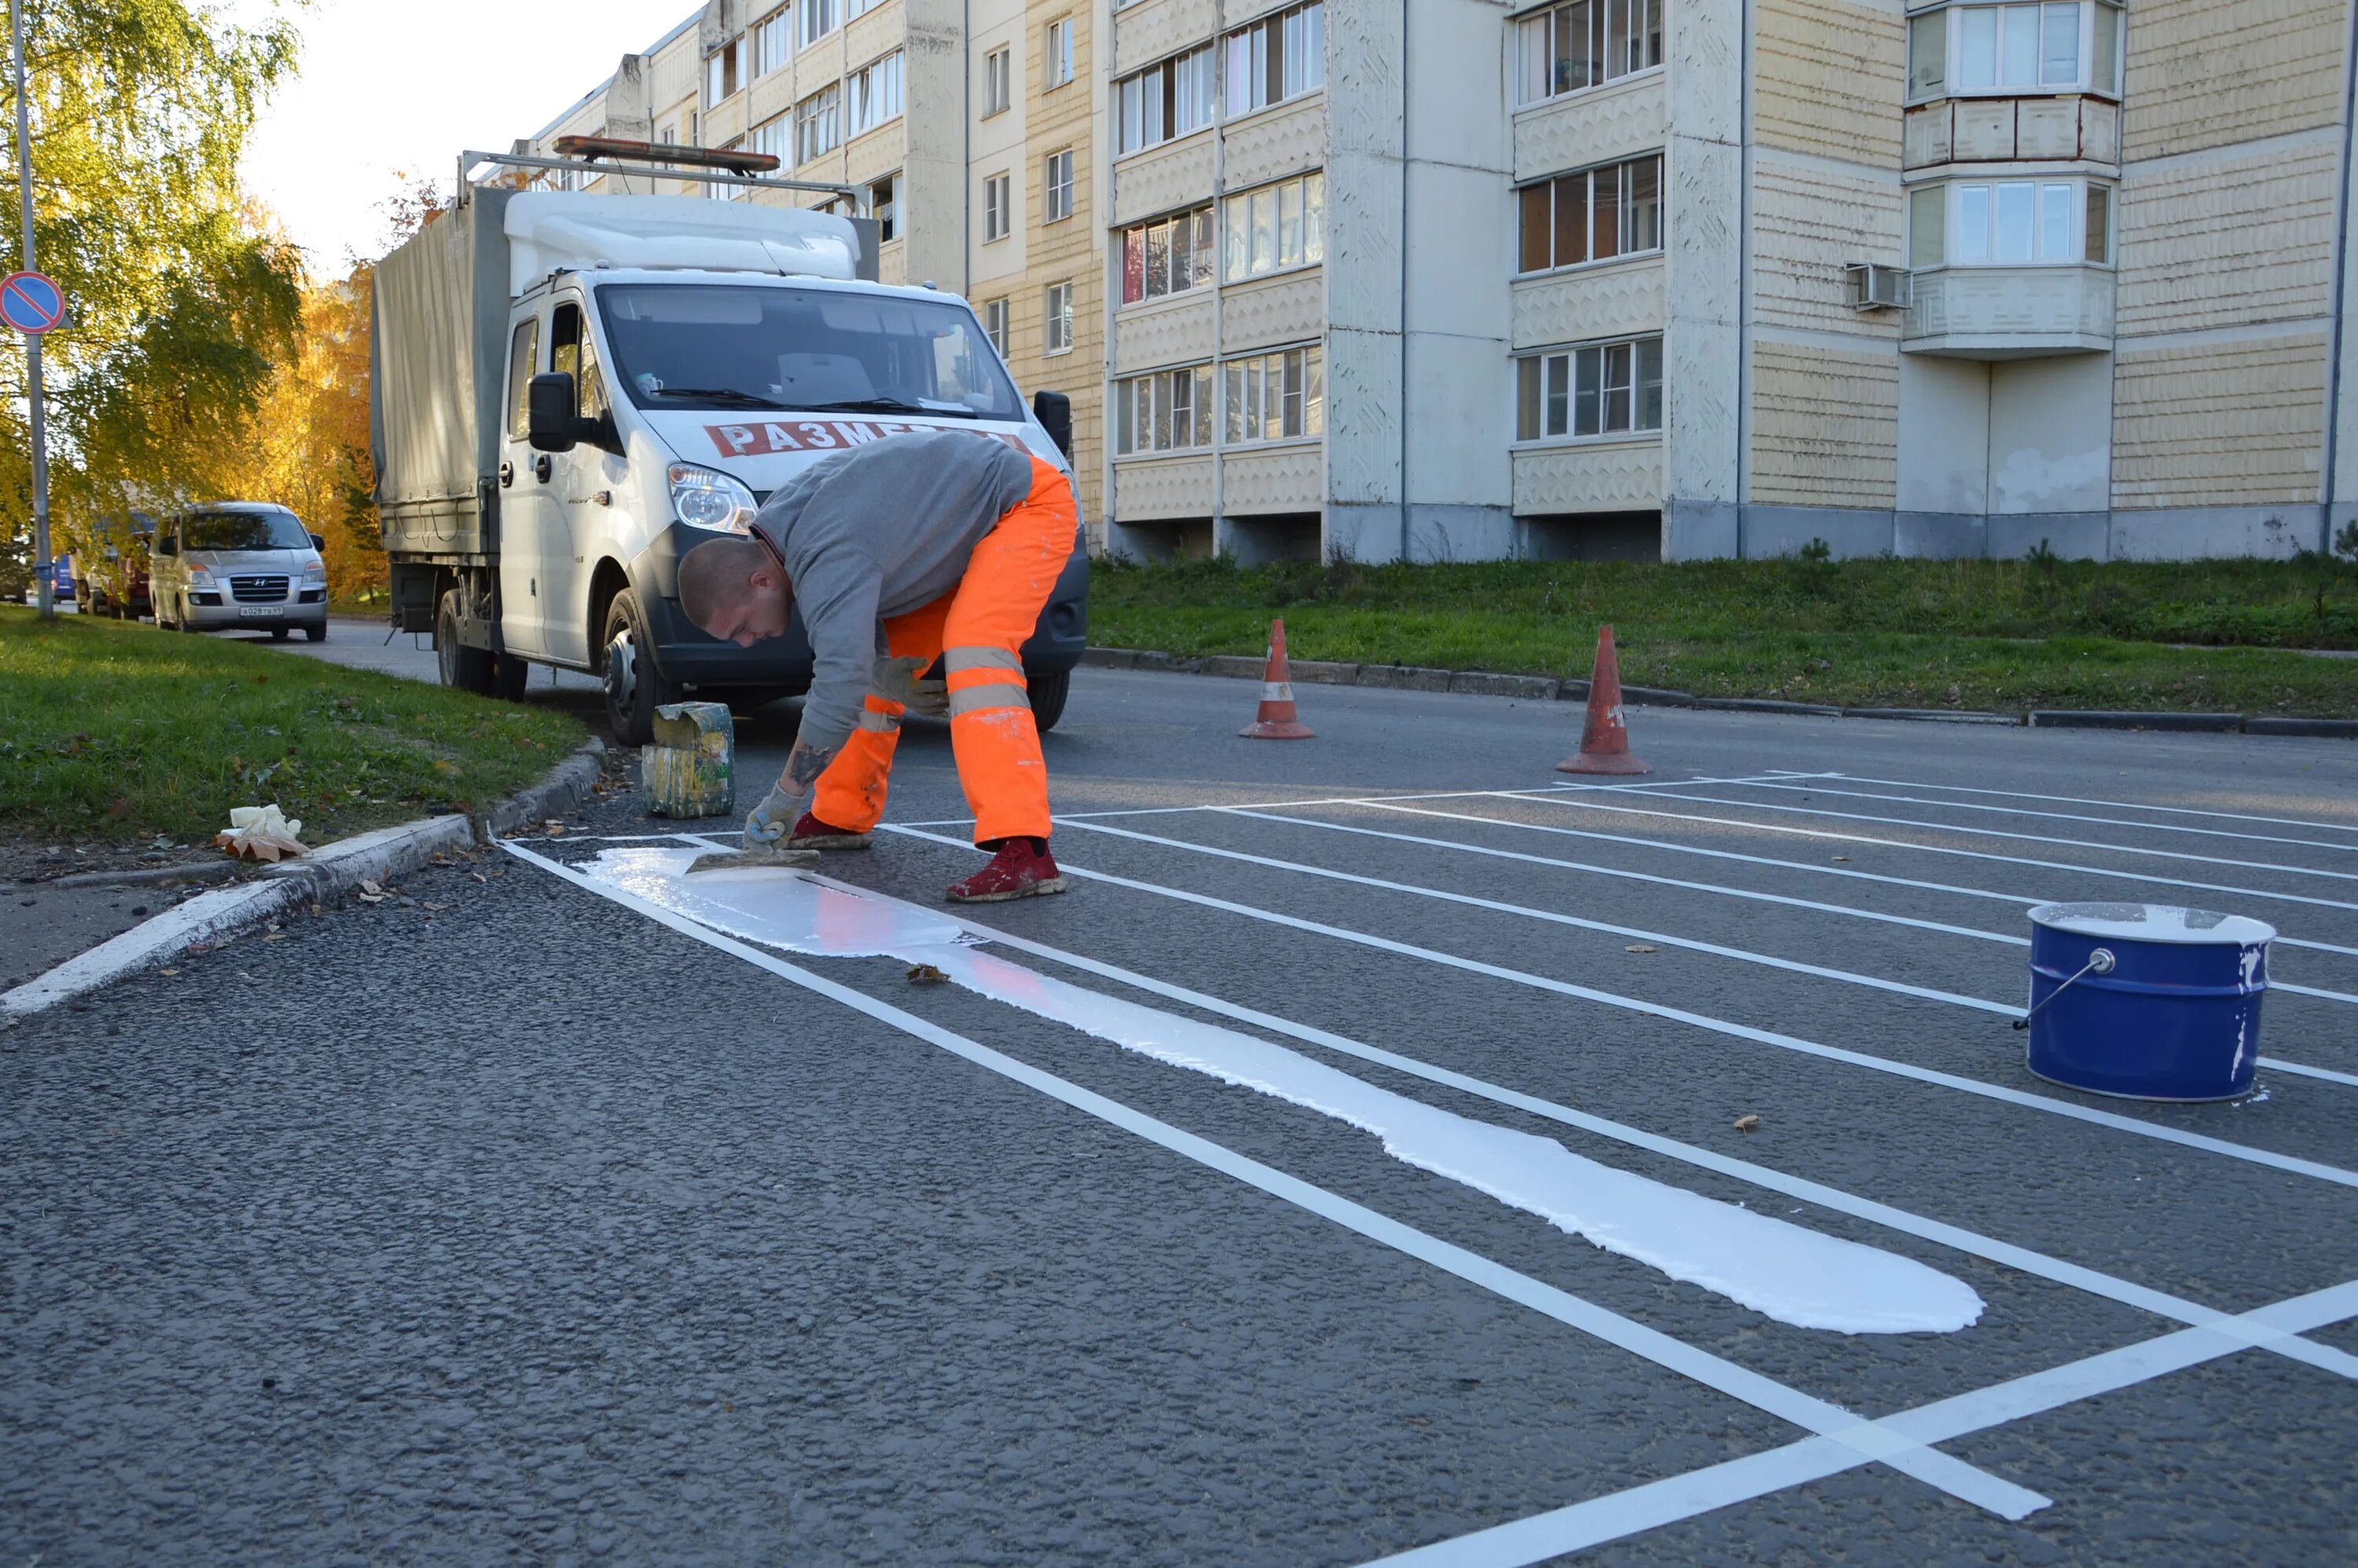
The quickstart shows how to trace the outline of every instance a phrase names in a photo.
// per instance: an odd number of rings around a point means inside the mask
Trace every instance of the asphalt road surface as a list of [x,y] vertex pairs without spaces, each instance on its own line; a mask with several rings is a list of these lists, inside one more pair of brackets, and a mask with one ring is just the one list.
[[[1247,742],[1248,682],[1084,670],[1048,752],[1073,893],[973,912],[1016,940],[939,949],[959,983],[913,983],[905,957],[817,957],[730,937],[635,898],[607,872],[679,831],[620,790],[574,825],[409,877],[391,898],[247,938],[0,1035],[8,1373],[0,1398],[0,1563],[1357,1563],[1422,1550],[1415,1563],[2327,1563],[2358,1559],[2358,749],[2336,741],[2061,732],[1636,710],[1647,781],[1596,789],[1550,770],[1577,736],[1573,706],[1305,687],[1309,742]],[[2254,1095],[2175,1107],[2078,1094],[2030,1076],[2008,1014],[2025,994],[2024,907],[2048,898],[2199,903],[2279,926]],[[945,730],[912,724],[877,848],[827,860],[833,918],[892,948],[973,864]],[[1979,1303],[1970,1325],[1872,1334],[1801,1325],[1736,1298],[1838,1240],[1852,1262],[1798,1287],[1898,1311],[1915,1284]],[[791,704],[741,721],[741,789],[754,798],[792,736]],[[1548,1188],[1517,1184],[1563,1152],[1608,1167]]]

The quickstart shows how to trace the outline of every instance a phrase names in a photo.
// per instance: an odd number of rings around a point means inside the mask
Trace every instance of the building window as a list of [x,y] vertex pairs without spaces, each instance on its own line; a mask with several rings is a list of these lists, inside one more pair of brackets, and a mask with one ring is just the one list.
[[1662,421],[1662,340],[1650,337],[1527,356],[1517,361],[1517,439],[1526,441],[1660,431]]
[[1209,447],[1211,440],[1212,372],[1209,364],[1125,379],[1114,384],[1117,455],[1130,455]]
[[897,185],[899,175],[895,173],[880,178],[869,185],[870,212],[878,222],[880,243],[888,243],[899,237],[897,201]]
[[743,40],[741,37],[731,40],[706,58],[706,103],[708,107],[718,104],[739,91],[741,53]]
[[1519,270],[1524,274],[1660,250],[1664,243],[1660,154],[1561,176],[1519,189],[1520,228]]
[[[706,194],[712,199],[726,200],[743,200],[752,193],[750,188],[734,182],[707,184],[704,188]],[[741,150],[746,144],[746,138],[732,138],[719,150],[728,151]]]
[[1074,182],[1075,154],[1070,148],[1048,155],[1044,168],[1044,222],[1055,222],[1073,216],[1075,201]]
[[792,137],[792,114],[781,114],[753,127],[747,139],[752,150],[777,157],[782,166],[789,167],[795,162]]
[[1011,232],[1011,174],[1005,172],[986,177],[983,185],[984,228],[983,240],[988,243],[1005,238]]
[[851,135],[858,136],[903,114],[903,55],[897,50],[854,73],[847,83],[851,100]]
[[983,322],[986,334],[1001,357],[1005,358],[1009,351],[1010,301],[1003,297],[985,302],[983,308]]
[[1910,194],[1909,260],[1911,266],[2062,265],[2082,262],[2110,263],[2111,186],[2091,180],[2015,180],[1960,182],[1916,188]]
[[791,58],[793,46],[791,8],[783,6],[758,21],[749,32],[752,44],[752,75],[757,78],[768,75],[787,64]]
[[1209,207],[1124,230],[1120,235],[1120,303],[1128,306],[1209,285],[1214,272],[1214,211]]
[[1072,81],[1075,74],[1074,27],[1070,17],[1049,23],[1046,28],[1044,50],[1044,90],[1051,90]]
[[1127,155],[1201,129],[1212,122],[1214,100],[1214,49],[1207,45],[1116,81],[1117,152]]
[[1007,111],[1011,105],[1011,49],[1002,48],[987,55],[984,63],[983,104],[981,117],[988,117]]
[[2120,12],[2113,5],[2068,0],[2064,3],[1952,6],[1909,18],[1908,96],[1920,99],[1952,94],[1998,94],[2065,91],[2087,91],[2120,96]]
[[796,163],[806,163],[841,146],[840,85],[832,85],[803,101],[795,110],[796,135]]
[[844,16],[846,20],[855,18],[881,6],[885,0],[844,0]]
[[798,37],[801,46],[807,48],[834,29],[838,21],[838,7],[840,0],[798,0],[799,25]]
[[1048,286],[1045,291],[1044,312],[1044,354],[1057,354],[1070,351],[1074,345],[1074,292],[1072,283],[1063,282]]
[[1323,435],[1323,350],[1313,345],[1226,362],[1226,438],[1230,445]]
[[1228,114],[1239,116],[1321,87],[1324,81],[1324,0],[1314,0],[1228,35]]
[[1528,103],[1579,91],[1662,64],[1662,0],[1574,0],[1520,18],[1518,24],[1520,67],[1520,102]]
[[1324,172],[1314,173],[1225,199],[1224,208],[1224,276],[1232,281],[1324,261]]

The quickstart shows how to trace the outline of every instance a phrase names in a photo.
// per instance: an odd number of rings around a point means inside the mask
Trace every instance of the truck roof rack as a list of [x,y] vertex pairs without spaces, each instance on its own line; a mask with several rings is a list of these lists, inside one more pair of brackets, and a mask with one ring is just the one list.
[[[753,170],[774,168],[778,161],[773,155],[687,147],[670,144],[641,143],[614,138],[568,136],[557,140],[559,152],[581,152],[578,157],[465,150],[460,154],[456,190],[459,202],[465,205],[475,184],[474,170],[482,166],[581,175],[592,178],[620,172],[708,184],[830,194],[851,203],[854,216],[871,217],[869,194],[863,187],[764,177]],[[602,157],[610,161],[602,167],[594,160]]]

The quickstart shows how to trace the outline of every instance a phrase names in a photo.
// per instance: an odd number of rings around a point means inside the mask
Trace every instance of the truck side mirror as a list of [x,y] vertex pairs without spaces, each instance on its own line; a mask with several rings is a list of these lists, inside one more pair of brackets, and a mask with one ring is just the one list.
[[1072,416],[1070,396],[1057,392],[1043,390],[1035,392],[1033,401],[1034,416],[1069,463],[1073,453]]
[[580,420],[578,415],[574,375],[568,373],[552,372],[534,375],[528,384],[528,442],[534,450],[547,452],[568,452],[578,444]]
[[179,552],[177,538],[170,535],[160,535],[156,537],[151,546],[151,555],[170,557],[178,556]]
[[324,535],[316,532],[308,534],[313,548],[317,552],[324,552],[327,542]]

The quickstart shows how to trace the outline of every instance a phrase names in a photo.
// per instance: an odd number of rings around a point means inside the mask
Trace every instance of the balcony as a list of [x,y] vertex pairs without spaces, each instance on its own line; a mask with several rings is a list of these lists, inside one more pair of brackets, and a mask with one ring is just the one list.
[[1906,310],[1901,344],[1903,351],[1952,358],[1993,361],[2111,351],[2115,330],[2115,273],[2105,266],[2051,265],[1944,266],[1916,270],[1912,276],[1912,302]]

